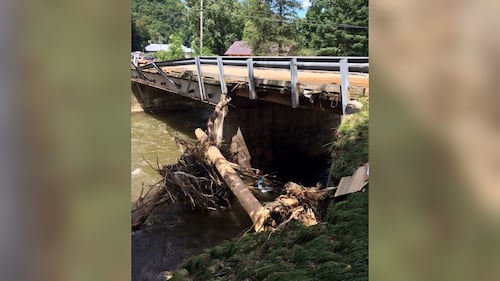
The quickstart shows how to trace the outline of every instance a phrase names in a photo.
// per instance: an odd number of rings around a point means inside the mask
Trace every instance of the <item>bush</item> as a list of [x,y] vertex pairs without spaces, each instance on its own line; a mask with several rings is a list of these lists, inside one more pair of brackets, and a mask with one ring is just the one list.
[[171,35],[169,38],[169,42],[168,50],[166,51],[162,50],[155,53],[155,58],[160,61],[163,61],[179,59],[185,58],[185,56],[184,52],[182,48],[182,36],[178,35]]

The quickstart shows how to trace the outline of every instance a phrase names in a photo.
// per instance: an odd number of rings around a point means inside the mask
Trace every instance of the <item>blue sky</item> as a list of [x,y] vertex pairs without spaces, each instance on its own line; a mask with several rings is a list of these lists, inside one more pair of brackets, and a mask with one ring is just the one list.
[[309,0],[301,0],[302,4],[302,9],[298,11],[298,16],[299,18],[303,18],[304,17],[307,10],[310,5],[310,4]]

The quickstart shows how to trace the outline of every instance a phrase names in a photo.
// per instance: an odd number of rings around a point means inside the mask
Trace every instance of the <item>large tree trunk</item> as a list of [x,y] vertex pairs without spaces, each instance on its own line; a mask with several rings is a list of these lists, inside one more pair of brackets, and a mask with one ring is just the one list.
[[254,228],[256,232],[262,231],[264,222],[269,216],[270,211],[262,206],[260,203],[248,189],[235,170],[231,167],[231,163],[225,159],[217,147],[210,145],[208,137],[200,128],[195,130],[195,134],[200,143],[206,146],[206,154],[210,161],[216,168],[228,186],[239,201],[244,209],[250,217],[254,224]]

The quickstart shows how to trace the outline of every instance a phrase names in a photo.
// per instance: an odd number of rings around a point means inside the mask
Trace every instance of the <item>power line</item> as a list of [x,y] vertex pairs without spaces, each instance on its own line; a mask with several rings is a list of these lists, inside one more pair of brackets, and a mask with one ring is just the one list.
[[[296,18],[286,19],[281,20],[279,19],[274,19],[266,17],[262,17],[249,15],[239,15],[239,17],[250,19],[255,19],[272,22],[278,22],[287,24],[292,25],[305,24],[309,26],[329,26],[329,27],[333,26],[341,28],[360,29],[368,30],[368,26],[362,26],[344,23],[327,23],[308,20],[304,20]],[[223,14],[223,11],[204,9],[203,11],[209,14]],[[170,18],[166,15],[157,15],[153,16],[149,15],[148,17],[153,17],[156,19],[163,20]],[[194,9],[195,13],[202,9]],[[268,14],[267,16],[272,16],[272,14]]]
[[[358,29],[362,29],[366,30],[369,28],[367,26],[363,26],[346,23],[328,23],[320,22],[312,20],[307,20],[298,18],[278,19],[269,18],[277,15],[272,12],[260,11],[254,11],[249,15],[242,14],[237,16],[248,19],[255,19],[272,22],[277,22],[284,23],[289,25],[293,25],[304,24],[310,26],[326,26],[330,27],[333,26],[341,28]],[[192,11],[195,13],[205,12],[208,14],[225,14],[222,10],[213,10],[209,8],[204,8],[202,9],[193,7],[186,11]],[[170,19],[172,15],[179,15],[177,16],[185,15],[184,11],[179,11],[174,13],[169,13],[169,15],[143,15],[146,17],[153,18],[161,20]],[[258,17],[258,14],[263,15]]]
[[[261,11],[252,11],[252,14],[259,14],[264,17],[260,17],[253,15],[239,15],[240,17],[256,19],[261,19],[261,20],[278,22],[289,23],[289,24],[306,23],[310,25],[334,25],[338,27],[352,28],[361,29],[368,29],[368,26],[362,26],[350,24],[343,23],[335,24],[329,24],[321,22],[311,20],[307,20],[299,18],[291,18],[283,20],[277,19],[271,19],[267,17],[272,16],[277,16],[276,14],[270,11],[269,12]],[[213,13],[223,14],[223,11],[219,10],[211,10],[206,8],[203,10]],[[190,8],[196,11],[200,9]]]

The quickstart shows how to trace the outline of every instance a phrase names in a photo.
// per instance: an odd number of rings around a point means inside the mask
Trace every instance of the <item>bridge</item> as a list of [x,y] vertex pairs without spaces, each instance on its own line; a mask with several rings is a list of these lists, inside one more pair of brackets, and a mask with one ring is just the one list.
[[215,105],[220,99],[221,94],[287,105],[293,108],[309,109],[334,112],[344,114],[351,100],[351,93],[364,94],[368,88],[368,75],[369,65],[367,57],[195,57],[195,58],[161,62],[155,62],[140,66],[133,64],[131,79],[138,91],[142,91],[138,85],[144,85],[189,98],[204,103]]
[[[355,98],[368,94],[369,64],[367,57],[195,57],[195,58],[161,62],[155,62],[140,66],[132,64],[131,73],[131,88],[133,95],[146,111],[158,112],[192,108],[194,106],[217,105],[223,93],[231,98],[229,111],[223,122],[222,138],[218,141],[222,151],[228,159],[236,159],[240,164],[246,161],[254,167],[268,171],[273,168],[279,174],[294,180],[295,175],[311,174],[311,181],[322,176],[313,173],[325,171],[329,158],[329,152],[326,145],[332,141],[335,128],[340,124],[342,115],[351,113],[360,107]],[[301,179],[295,179],[305,184],[315,184]]]

